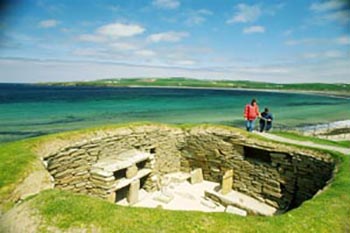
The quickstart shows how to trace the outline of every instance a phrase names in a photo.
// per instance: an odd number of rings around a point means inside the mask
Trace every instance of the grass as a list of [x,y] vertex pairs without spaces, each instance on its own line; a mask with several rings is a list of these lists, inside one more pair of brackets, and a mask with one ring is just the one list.
[[106,232],[347,232],[350,228],[349,222],[350,216],[350,172],[348,168],[350,164],[349,156],[346,157],[339,154],[334,154],[337,159],[342,161],[339,164],[339,171],[333,182],[328,189],[311,200],[304,202],[302,206],[283,215],[271,217],[254,217],[256,216],[243,217],[221,213],[184,212],[176,211],[170,211],[159,209],[131,208],[119,206],[91,197],[73,194],[66,192],[55,190],[46,191],[42,193],[33,200],[32,206],[40,211],[47,224],[56,226],[64,230],[74,227],[84,227],[88,228],[92,226]]
[[273,132],[273,134],[287,138],[296,140],[301,141],[310,141],[319,144],[325,145],[342,147],[346,148],[350,148],[350,141],[334,141],[318,138],[314,137],[304,136],[300,134],[295,132],[286,131],[283,131],[279,132]]
[[[13,191],[17,184],[27,176],[34,168],[34,162],[37,157],[33,152],[31,148],[32,144],[31,145],[32,140],[24,140],[26,141],[21,141],[9,143],[2,143],[0,146],[0,204],[9,203],[8,199],[10,195]],[[8,206],[6,205],[5,209],[11,207],[11,205]]]
[[[28,200],[33,208],[38,210],[44,221],[41,226],[41,231],[46,231],[47,226],[55,226],[64,231],[70,228],[76,228],[99,229],[103,232],[348,232],[350,228],[350,157],[337,153],[332,153],[337,163],[338,171],[329,188],[311,200],[304,202],[300,207],[280,216],[268,217],[251,216],[243,217],[221,213],[183,212],[158,209],[135,208],[121,207],[93,197],[79,195],[57,190],[45,191]],[[106,130],[126,126],[130,124],[108,126],[63,133],[10,143],[0,144],[0,200],[7,198],[13,189],[26,175],[33,167],[33,163],[36,159],[35,150],[43,143],[58,139],[73,140],[86,134],[93,133],[97,130]],[[139,122],[131,125],[139,125]]]

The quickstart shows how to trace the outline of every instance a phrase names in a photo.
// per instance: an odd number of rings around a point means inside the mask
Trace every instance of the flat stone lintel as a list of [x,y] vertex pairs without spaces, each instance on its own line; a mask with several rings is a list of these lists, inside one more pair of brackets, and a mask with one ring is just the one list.
[[149,153],[135,150],[128,150],[117,155],[104,159],[93,165],[93,169],[98,170],[100,170],[108,172],[114,172],[120,170],[125,169],[135,164],[146,160],[151,158],[153,156]]

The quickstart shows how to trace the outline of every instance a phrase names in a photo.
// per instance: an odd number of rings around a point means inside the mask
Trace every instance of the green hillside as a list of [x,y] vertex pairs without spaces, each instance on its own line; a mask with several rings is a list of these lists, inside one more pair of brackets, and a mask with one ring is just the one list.
[[293,91],[293,90],[300,91],[329,92],[347,95],[350,95],[350,84],[340,83],[335,84],[327,83],[304,83],[282,84],[264,82],[244,81],[216,80],[207,80],[193,79],[178,77],[174,77],[172,78],[133,78],[111,79],[105,79],[93,81],[77,82],[68,82],[46,83],[41,83],[47,85],[79,86],[100,86],[125,87],[129,86],[158,87],[184,87],[229,88],[258,89],[265,89]]

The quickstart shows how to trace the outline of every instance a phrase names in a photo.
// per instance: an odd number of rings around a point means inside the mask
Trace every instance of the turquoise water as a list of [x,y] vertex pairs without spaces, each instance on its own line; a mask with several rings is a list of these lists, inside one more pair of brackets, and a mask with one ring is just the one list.
[[139,121],[150,121],[179,124],[186,123],[216,123],[243,127],[243,108],[253,97],[258,99],[261,111],[266,105],[275,116],[274,127],[293,127],[312,124],[326,123],[334,121],[350,119],[350,100],[345,98],[338,98],[314,95],[234,90],[177,89],[165,88],[114,88],[92,87],[55,87],[26,85],[0,84],[0,141],[9,141],[67,130],[96,126],[106,124]]

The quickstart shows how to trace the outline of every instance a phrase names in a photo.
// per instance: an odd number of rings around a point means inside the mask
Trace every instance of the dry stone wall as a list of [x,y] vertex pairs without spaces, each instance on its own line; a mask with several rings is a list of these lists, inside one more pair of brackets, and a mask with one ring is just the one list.
[[331,177],[334,166],[332,158],[328,155],[303,150],[250,138],[240,131],[220,126],[198,126],[188,129],[182,129],[165,125],[140,125],[109,130],[99,132],[81,140],[72,141],[61,146],[59,150],[53,151],[43,156],[47,164],[47,168],[54,179],[56,188],[98,196],[107,200],[110,196],[110,191],[103,191],[103,186],[112,187],[108,182],[115,182],[111,177],[100,180],[103,184],[96,182],[97,176],[92,171],[92,167],[101,161],[118,156],[119,154],[129,150],[136,150],[151,153],[154,157],[151,163],[147,163],[147,167],[152,170],[147,179],[142,180],[142,188],[150,191],[158,188],[159,178],[168,173],[180,171],[189,172],[197,168],[202,168],[204,179],[221,183],[225,171],[232,169],[234,174],[233,178],[232,189],[242,192],[279,209],[284,210],[297,206],[303,201],[312,197],[318,190],[322,188]]
[[211,181],[220,182],[225,172],[230,169],[234,170],[232,189],[246,194],[279,209],[285,210],[299,205],[305,200],[310,198],[320,189],[325,186],[326,182],[331,178],[334,167],[334,163],[330,156],[325,155],[321,155],[311,151],[306,152],[292,148],[273,143],[260,142],[244,137],[236,132],[215,127],[202,128],[198,127],[189,131],[185,139],[187,145],[181,150],[183,155],[182,164],[182,170],[187,171],[199,167],[203,169],[204,178]]
[[163,126],[159,127],[153,126],[141,126],[143,127],[122,128],[106,132],[106,134],[101,133],[96,137],[86,139],[82,142],[73,142],[60,149],[59,151],[50,153],[42,158],[46,161],[48,170],[54,179],[55,187],[59,189],[98,196],[107,199],[108,193],[103,191],[103,188],[108,189],[113,181],[109,180],[105,180],[100,176],[101,182],[105,182],[103,187],[96,181],[99,177],[92,173],[92,166],[102,160],[115,157],[121,153],[133,149],[148,152],[155,155],[154,163],[152,172],[147,180],[145,181],[144,188],[148,190],[155,190],[158,177],[164,174],[180,170],[181,152],[176,148],[183,143],[182,131],[178,129]]

